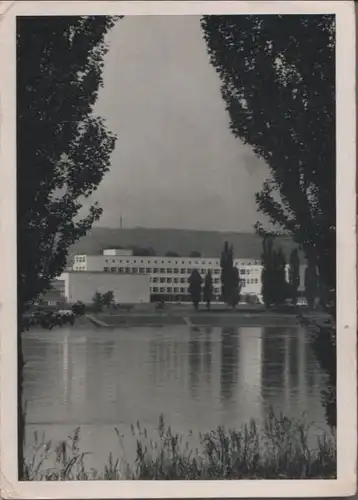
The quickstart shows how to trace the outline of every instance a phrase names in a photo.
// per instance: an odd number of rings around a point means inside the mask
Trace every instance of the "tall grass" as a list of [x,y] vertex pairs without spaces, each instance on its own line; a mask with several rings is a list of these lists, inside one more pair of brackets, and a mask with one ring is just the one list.
[[[200,434],[198,447],[193,449],[182,436],[172,431],[171,427],[166,425],[162,415],[159,419],[156,439],[150,438],[146,430],[141,428],[139,423],[132,427],[132,434],[136,447],[136,460],[132,463],[109,455],[106,463],[101,470],[89,469],[85,464],[86,453],[80,450],[80,430],[76,429],[71,437],[53,446],[36,435],[31,458],[25,461],[25,480],[121,480],[125,479],[134,480],[182,480],[199,479],[204,480],[227,479],[303,479],[336,478],[336,447],[334,437],[317,437],[314,448],[308,446],[308,426],[301,421],[290,419],[282,415],[277,416],[271,411],[263,426],[259,428],[254,420],[238,430],[230,430],[220,426],[216,430]],[[115,429],[119,440],[119,431]]]

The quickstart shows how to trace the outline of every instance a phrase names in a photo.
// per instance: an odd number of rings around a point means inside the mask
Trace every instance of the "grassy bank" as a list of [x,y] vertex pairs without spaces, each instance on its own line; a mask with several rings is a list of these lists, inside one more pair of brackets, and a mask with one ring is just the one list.
[[[261,428],[253,421],[238,430],[230,430],[220,427],[213,431],[201,434],[199,438],[200,445],[196,449],[192,449],[184,437],[172,431],[171,427],[165,424],[163,417],[160,417],[156,438],[150,438],[146,430],[141,428],[140,423],[132,427],[133,444],[136,448],[136,460],[132,463],[109,455],[107,462],[100,470],[89,469],[86,465],[87,452],[80,448],[80,429],[76,430],[72,436],[54,446],[49,442],[35,440],[35,445],[25,465],[25,480],[118,480],[122,479],[137,480],[182,480],[199,479],[203,480],[234,479],[303,479],[336,478],[336,448],[334,439],[325,435],[317,440],[313,449],[308,447],[308,426],[302,421],[289,419],[282,415],[276,416],[272,411]],[[114,429],[120,442],[119,430]]]

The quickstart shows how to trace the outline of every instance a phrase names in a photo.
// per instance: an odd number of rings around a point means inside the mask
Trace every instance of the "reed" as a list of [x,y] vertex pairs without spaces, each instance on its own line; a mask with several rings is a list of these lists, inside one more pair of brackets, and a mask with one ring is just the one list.
[[[80,450],[80,428],[76,429],[71,437],[54,445],[35,435],[35,444],[30,458],[25,460],[24,480],[45,480],[49,481],[66,480],[182,480],[199,479],[203,480],[228,479],[336,479],[336,448],[334,436],[325,435],[317,437],[315,447],[308,446],[308,425],[298,419],[290,419],[281,414],[277,415],[271,411],[263,425],[259,427],[255,420],[237,430],[226,429],[221,426],[215,430],[199,434],[199,446],[193,450],[187,439],[172,430],[165,422],[164,417],[160,416],[155,439],[149,437],[146,429],[142,429],[139,423],[132,427],[132,434],[136,449],[136,460],[129,464],[125,459],[115,458],[111,453],[101,470],[89,469],[86,465],[86,453]],[[114,430],[120,440],[118,429]]]

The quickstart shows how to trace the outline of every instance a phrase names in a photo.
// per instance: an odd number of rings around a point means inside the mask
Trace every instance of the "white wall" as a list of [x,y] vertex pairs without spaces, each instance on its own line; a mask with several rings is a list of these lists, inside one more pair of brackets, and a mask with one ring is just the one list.
[[116,302],[121,304],[128,303],[149,303],[150,297],[149,277],[145,275],[124,275],[111,273],[81,272],[71,272],[66,275],[67,286],[65,287],[66,293],[66,298],[70,303],[74,303],[80,301],[86,304],[90,304],[94,295],[96,292],[103,293],[110,291],[114,291],[114,297]]

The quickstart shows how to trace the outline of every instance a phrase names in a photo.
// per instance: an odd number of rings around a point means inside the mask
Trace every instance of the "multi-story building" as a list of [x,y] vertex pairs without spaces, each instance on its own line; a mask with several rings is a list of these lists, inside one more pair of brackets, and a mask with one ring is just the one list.
[[[73,271],[98,271],[112,273],[149,275],[151,300],[177,301],[181,302],[190,301],[188,289],[189,285],[189,278],[194,268],[198,270],[203,280],[208,270],[212,274],[214,297],[219,302],[221,294],[221,271],[220,258],[187,257],[149,256],[134,256],[129,249],[105,249],[102,255],[76,255],[74,259]],[[250,259],[234,259],[234,264],[238,269],[241,280],[241,296],[256,296],[261,302],[261,280],[262,266],[260,260]],[[304,286],[304,272],[305,266],[300,266],[300,282],[299,291],[301,296]],[[286,270],[288,279],[288,265]]]
[[[110,273],[133,274],[141,274],[148,275],[150,280],[150,291],[152,300],[182,301],[190,301],[188,290],[189,278],[193,270],[197,268],[203,280],[210,269],[212,275],[214,296],[219,301],[221,293],[221,271],[219,258],[186,257],[136,256],[130,254],[128,250],[109,250],[104,250],[103,255],[76,255],[74,260],[73,271],[101,271]],[[242,294],[260,296],[261,288],[261,261],[252,259],[235,259],[234,264],[238,269],[242,284]]]

